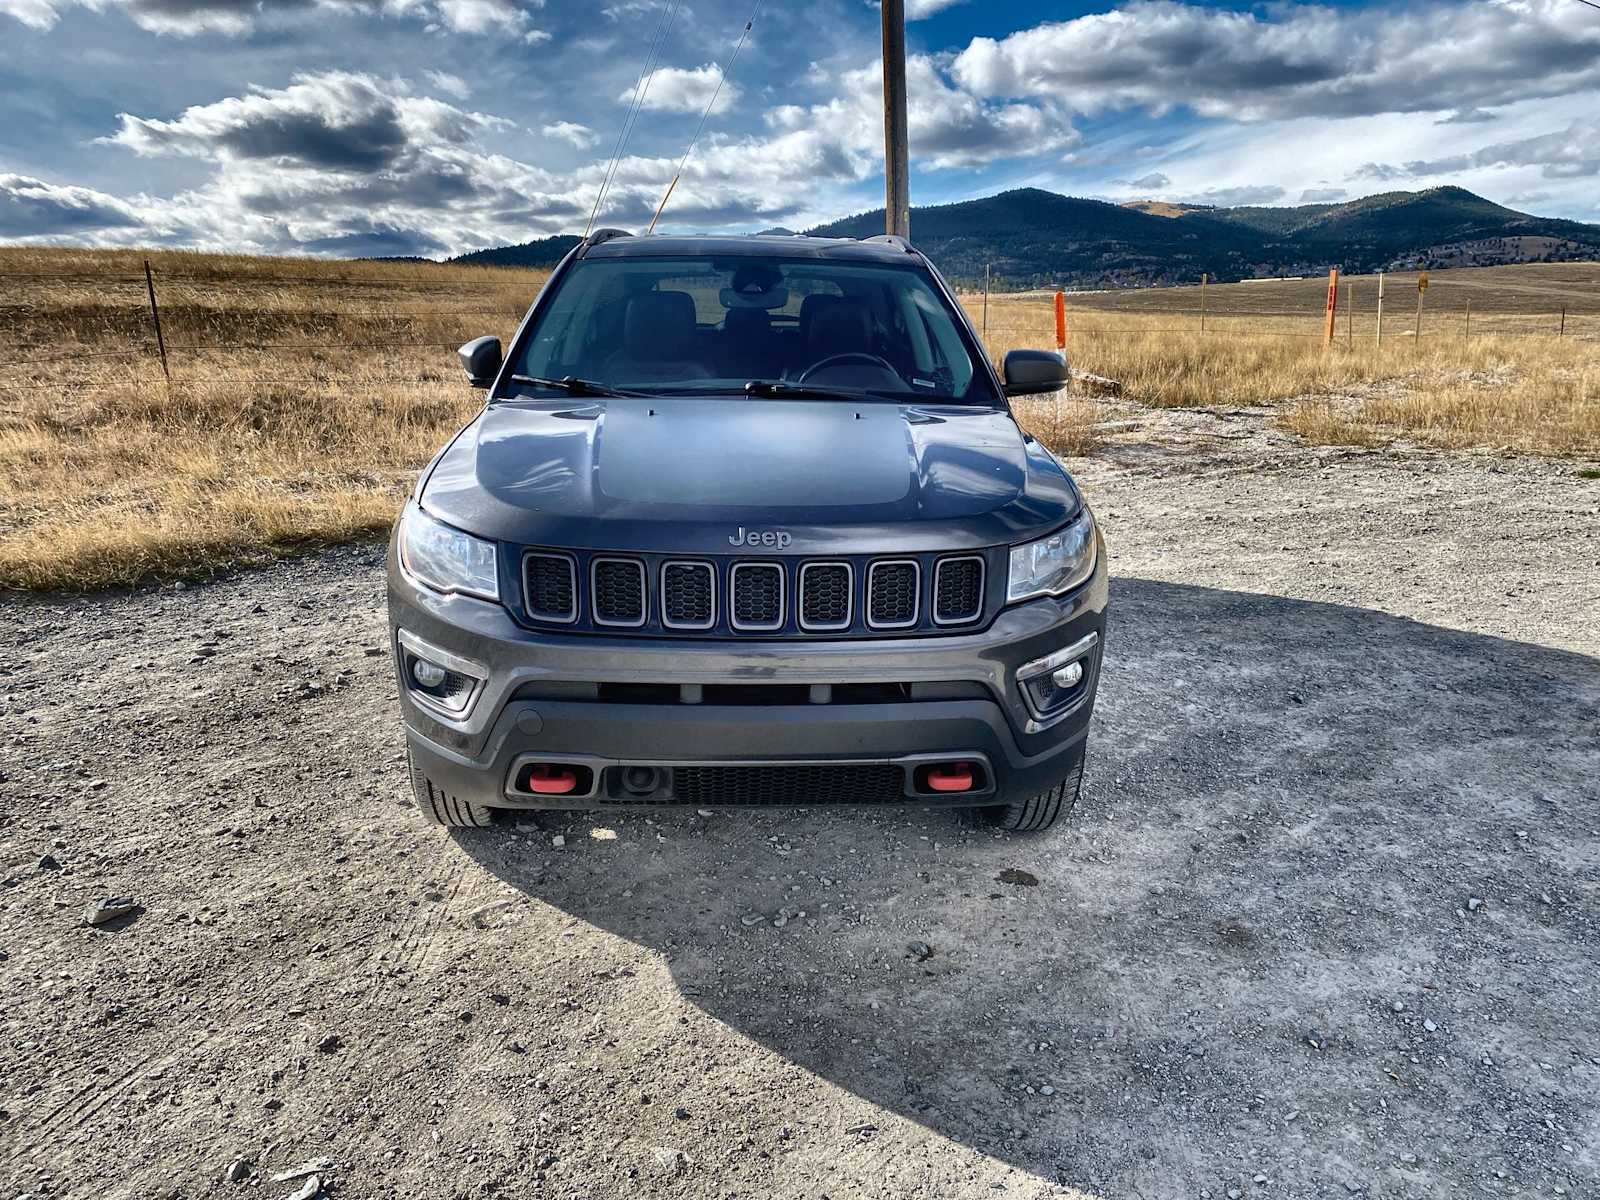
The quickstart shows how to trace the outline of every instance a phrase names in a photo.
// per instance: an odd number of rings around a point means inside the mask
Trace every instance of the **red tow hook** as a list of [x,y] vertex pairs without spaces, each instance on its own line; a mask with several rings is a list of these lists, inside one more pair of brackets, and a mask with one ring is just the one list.
[[932,791],[948,793],[969,791],[973,790],[975,777],[972,764],[963,762],[937,764],[928,768],[925,777],[926,786]]
[[527,782],[528,790],[536,794],[569,794],[575,790],[578,782],[576,772],[571,768],[553,764],[533,764],[528,767]]

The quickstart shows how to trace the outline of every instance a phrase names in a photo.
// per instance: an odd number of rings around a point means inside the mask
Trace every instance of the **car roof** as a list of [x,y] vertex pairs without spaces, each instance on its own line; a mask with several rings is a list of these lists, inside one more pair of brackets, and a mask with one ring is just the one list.
[[716,257],[749,256],[891,262],[899,264],[920,259],[920,255],[905,242],[886,238],[866,240],[769,234],[698,236],[657,235],[634,236],[613,233],[604,240],[588,246],[580,255],[585,258]]

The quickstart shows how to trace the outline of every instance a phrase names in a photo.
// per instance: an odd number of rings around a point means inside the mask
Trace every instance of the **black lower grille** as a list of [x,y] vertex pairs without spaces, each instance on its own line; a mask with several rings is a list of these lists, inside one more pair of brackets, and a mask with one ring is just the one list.
[[597,558],[593,562],[592,600],[595,620],[602,624],[628,626],[642,625],[645,619],[645,573],[643,564],[635,560],[612,558]]
[[851,567],[845,563],[807,563],[800,569],[800,612],[802,627],[809,629],[838,629],[848,627],[851,621]]
[[715,611],[714,592],[714,572],[710,563],[688,562],[669,562],[662,569],[662,617],[664,624],[672,628],[689,629],[708,629],[714,622]]
[[746,630],[772,630],[783,625],[784,567],[769,563],[740,563],[732,569],[732,622],[735,628]]
[[903,771],[892,764],[842,764],[838,765],[766,765],[679,767],[672,770],[674,800],[681,804],[708,806],[746,806],[878,804],[899,802],[903,797]]
[[526,608],[530,616],[540,620],[567,622],[577,619],[576,602],[575,565],[572,559],[564,555],[531,553],[524,558],[524,587]]
[[868,603],[868,619],[870,625],[880,628],[906,627],[915,624],[917,619],[918,597],[918,564],[910,559],[875,563],[869,568]]
[[936,569],[934,618],[941,623],[957,623],[975,620],[982,614],[984,562],[976,556],[941,560]]

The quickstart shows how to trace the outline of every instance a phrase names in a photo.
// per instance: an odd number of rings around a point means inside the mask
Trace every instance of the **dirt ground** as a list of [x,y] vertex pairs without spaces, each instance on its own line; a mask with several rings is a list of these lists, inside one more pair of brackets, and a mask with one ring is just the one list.
[[[1039,839],[998,835],[934,811],[696,811],[559,817],[457,836],[422,825],[408,795],[385,642],[380,548],[364,545],[184,589],[5,602],[0,629],[0,990],[0,1197],[293,1197],[317,1185],[282,1175],[311,1162],[326,1195],[344,1197],[1331,1197],[1592,1196],[1600,1192],[1600,484],[1572,466],[1490,455],[1304,450],[1255,412],[1129,411],[1106,451],[1078,465],[1112,547],[1114,622],[1083,801],[1071,826]],[[84,925],[85,906],[121,894],[144,909],[98,929]]]

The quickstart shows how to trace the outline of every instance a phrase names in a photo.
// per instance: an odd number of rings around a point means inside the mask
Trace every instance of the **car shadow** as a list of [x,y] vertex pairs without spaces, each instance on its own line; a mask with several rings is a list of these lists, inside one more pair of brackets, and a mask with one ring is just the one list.
[[[1249,1186],[1258,1174],[1301,1195],[1342,1184],[1404,1186],[1428,1145],[1456,1148],[1431,1163],[1435,1181],[1475,1179],[1485,1164],[1523,1172],[1596,1117],[1596,1099],[1581,1074],[1537,1068],[1563,1045],[1598,1044],[1600,1021],[1568,992],[1591,978],[1596,935],[1581,906],[1600,881],[1595,781],[1600,778],[1600,662],[1586,655],[1433,626],[1353,606],[1119,578],[1083,800],[1070,825],[1040,837],[1000,835],[952,812],[935,810],[665,811],[540,816],[537,837],[464,831],[457,844],[489,873],[531,898],[660,956],[682,998],[736,1034],[882,1112],[845,1130],[852,1139],[903,1139],[914,1125],[1050,1182],[1116,1195]],[[1521,1088],[1536,1086],[1549,1129],[1522,1114]],[[1489,997],[1511,997],[1488,1028],[1475,1023]],[[508,921],[497,946],[513,956],[522,933]]]

